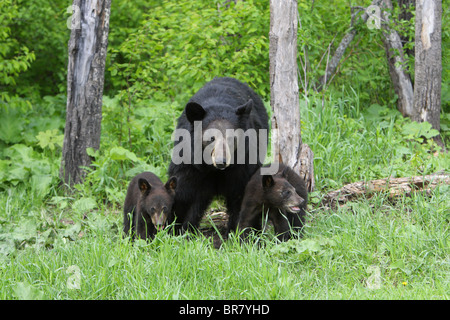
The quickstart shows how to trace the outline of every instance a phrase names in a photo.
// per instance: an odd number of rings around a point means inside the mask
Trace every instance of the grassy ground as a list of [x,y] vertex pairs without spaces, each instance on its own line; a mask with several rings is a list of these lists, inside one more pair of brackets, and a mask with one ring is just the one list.
[[[50,249],[45,247],[45,234],[31,235],[36,238],[23,240],[24,249],[15,249],[2,262],[0,270],[1,299],[24,298],[67,299],[446,299],[450,298],[449,213],[450,201],[447,190],[437,189],[430,197],[417,194],[410,198],[399,199],[394,205],[381,195],[373,200],[350,203],[334,212],[316,211],[310,215],[304,238],[283,243],[276,243],[270,233],[257,242],[243,245],[231,238],[219,249],[215,249],[210,238],[198,236],[191,239],[161,234],[151,243],[139,242],[134,245],[118,236],[122,217],[117,213],[91,212],[86,219],[75,222],[71,231],[56,233]],[[6,206],[20,205],[11,197]],[[15,230],[13,236],[18,237],[20,230]],[[40,213],[28,211],[27,215]]]
[[372,107],[367,114],[360,113],[358,106],[336,98],[333,103],[323,108],[312,100],[302,114],[302,137],[315,153],[315,168],[317,191],[311,194],[308,217],[303,239],[278,244],[270,232],[250,243],[242,244],[232,237],[216,250],[210,237],[171,236],[163,233],[150,243],[140,241],[133,244],[121,238],[121,203],[105,203],[90,191],[96,186],[78,186],[78,192],[71,196],[62,195],[55,188],[46,196],[32,192],[25,183],[6,188],[0,196],[0,299],[282,299],[450,299],[450,191],[448,186],[440,186],[428,195],[417,193],[391,201],[385,194],[377,194],[369,199],[358,199],[332,211],[319,207],[320,197],[328,190],[335,189],[346,183],[383,177],[428,174],[448,168],[449,154],[432,154],[432,145],[418,143],[419,136],[411,136],[404,121],[385,108]]

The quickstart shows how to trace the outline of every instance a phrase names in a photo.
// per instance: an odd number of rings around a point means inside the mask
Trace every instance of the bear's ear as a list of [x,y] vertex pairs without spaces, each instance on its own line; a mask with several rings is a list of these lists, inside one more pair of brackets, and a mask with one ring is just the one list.
[[203,107],[199,104],[195,102],[189,102],[186,106],[185,108],[186,112],[186,116],[189,121],[189,122],[194,123],[194,121],[199,121],[203,120],[204,116],[205,116],[206,112]]
[[143,196],[149,193],[152,187],[151,186],[147,180],[143,178],[140,178],[138,181],[138,185],[141,192]]
[[251,99],[249,99],[246,103],[241,106],[239,106],[236,110],[236,115],[240,115],[249,114],[251,112],[253,105],[253,100]]
[[289,168],[286,166],[283,170],[281,175],[282,175],[283,178],[288,178]]
[[271,188],[274,184],[274,181],[272,176],[270,175],[263,175],[262,178],[262,185],[264,190]]
[[167,182],[165,185],[166,190],[169,191],[175,191],[177,184],[177,178],[174,176],[172,176]]

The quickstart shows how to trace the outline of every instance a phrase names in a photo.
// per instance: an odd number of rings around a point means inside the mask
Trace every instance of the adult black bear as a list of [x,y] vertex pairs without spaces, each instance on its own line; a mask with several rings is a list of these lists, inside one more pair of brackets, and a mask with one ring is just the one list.
[[173,220],[171,215],[177,182],[176,178],[171,177],[165,185],[155,174],[149,172],[144,172],[134,177],[130,183],[127,192],[124,205],[124,225],[123,230],[125,235],[129,235],[130,229],[130,214],[132,215],[131,228],[131,237],[137,236],[142,239],[146,239],[151,238],[155,235],[157,231],[163,228],[168,220]]
[[303,226],[306,206],[307,202],[307,191],[305,182],[290,168],[280,163],[278,171],[275,175],[261,175],[260,170],[256,172],[246,186],[245,193],[239,217],[238,228],[243,231],[242,237],[246,238],[250,231],[250,228],[261,230],[262,226],[262,221],[266,217],[271,220],[274,226],[274,230],[280,241],[288,240],[292,235],[291,230],[296,230],[300,231]]
[[206,84],[190,99],[178,120],[175,136],[174,150],[169,168],[169,175],[177,177],[178,184],[174,207],[174,212],[182,231],[198,227],[199,222],[214,196],[224,195],[229,216],[228,231],[235,229],[245,187],[248,181],[264,160],[267,148],[268,126],[268,116],[263,103],[259,96],[247,85],[233,78],[216,78]]

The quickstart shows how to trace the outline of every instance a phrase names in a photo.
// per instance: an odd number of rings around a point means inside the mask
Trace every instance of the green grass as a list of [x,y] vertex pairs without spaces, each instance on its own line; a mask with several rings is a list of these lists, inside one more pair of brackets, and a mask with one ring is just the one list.
[[[429,197],[418,194],[391,204],[383,195],[371,201],[352,202],[334,212],[319,211],[310,215],[304,238],[279,244],[268,234],[257,244],[242,244],[231,238],[219,249],[214,248],[210,239],[198,236],[191,239],[161,234],[152,243],[138,242],[133,245],[118,234],[121,218],[118,213],[92,212],[83,222],[81,238],[77,233],[72,241],[66,237],[57,237],[50,250],[38,244],[39,235],[24,248],[11,253],[0,265],[1,299],[23,298],[31,290],[31,298],[60,299],[446,299],[450,298],[449,206],[448,188],[439,188]],[[72,274],[67,269],[74,265],[80,269],[80,289],[69,289],[67,283]],[[371,288],[368,282],[374,268],[379,270],[379,287]]]
[[[25,183],[4,185],[0,200],[0,299],[295,299],[450,299],[450,191],[448,186],[441,186],[427,195],[418,192],[392,201],[386,194],[375,194],[372,198],[356,200],[334,210],[327,210],[317,204],[324,193],[350,182],[386,177],[428,174],[448,168],[449,154],[433,155],[431,143],[419,143],[420,136],[408,136],[404,129],[406,121],[385,107],[372,107],[360,113],[357,100],[327,99],[322,110],[321,100],[312,98],[308,108],[302,108],[302,139],[314,150],[317,191],[311,195],[307,222],[302,239],[279,244],[270,232],[253,242],[242,244],[233,237],[216,250],[211,239],[200,236],[173,236],[163,233],[150,243],[139,241],[133,244],[121,237],[122,220],[121,209],[124,193],[121,186],[126,186],[126,171],[133,163],[128,159],[116,160],[104,156],[112,153],[105,146],[96,171],[92,172],[86,185],[77,186],[73,195],[66,196],[53,185],[45,196]],[[162,171],[164,165],[149,162]],[[70,287],[74,278],[79,288]]]

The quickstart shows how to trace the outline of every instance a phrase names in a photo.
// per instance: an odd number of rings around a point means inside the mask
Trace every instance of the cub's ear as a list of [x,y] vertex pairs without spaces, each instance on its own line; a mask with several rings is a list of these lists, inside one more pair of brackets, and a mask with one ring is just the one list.
[[166,182],[165,187],[167,191],[175,191],[177,184],[177,178],[174,176],[173,176]]
[[205,116],[206,112],[203,107],[199,104],[195,102],[190,102],[185,106],[186,116],[189,122],[194,123],[194,121],[199,121],[203,120],[204,116]]
[[240,115],[249,114],[251,112],[253,105],[253,100],[251,99],[249,99],[246,103],[240,106],[236,109],[236,115]]
[[272,176],[270,175],[263,175],[262,178],[262,185],[264,190],[271,188],[274,184],[274,181]]
[[149,183],[145,178],[140,178],[138,181],[138,185],[140,190],[142,194],[143,195],[147,195],[150,191],[152,187]]
[[283,178],[288,178],[289,170],[290,169],[286,166],[283,170],[281,175],[282,175]]

